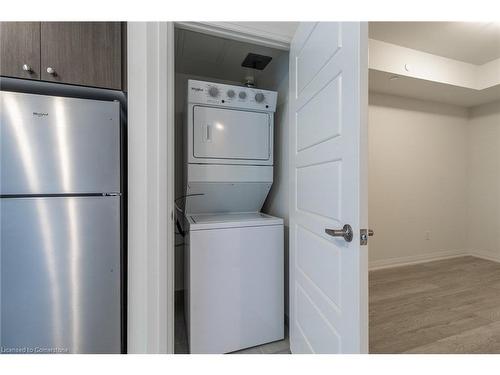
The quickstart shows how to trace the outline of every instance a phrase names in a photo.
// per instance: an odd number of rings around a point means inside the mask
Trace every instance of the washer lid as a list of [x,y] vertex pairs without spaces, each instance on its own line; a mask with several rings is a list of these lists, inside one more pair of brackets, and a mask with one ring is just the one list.
[[283,225],[283,219],[275,217],[259,212],[247,212],[245,213],[226,213],[204,214],[192,214],[188,215],[189,224],[190,230],[216,229],[227,228],[234,228],[256,226]]

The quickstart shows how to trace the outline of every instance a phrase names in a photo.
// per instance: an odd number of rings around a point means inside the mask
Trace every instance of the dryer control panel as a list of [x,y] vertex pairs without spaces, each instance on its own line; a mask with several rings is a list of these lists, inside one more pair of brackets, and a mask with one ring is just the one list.
[[214,105],[231,108],[247,109],[268,112],[276,112],[277,92],[246,87],[194,80],[188,80],[188,102],[190,103]]

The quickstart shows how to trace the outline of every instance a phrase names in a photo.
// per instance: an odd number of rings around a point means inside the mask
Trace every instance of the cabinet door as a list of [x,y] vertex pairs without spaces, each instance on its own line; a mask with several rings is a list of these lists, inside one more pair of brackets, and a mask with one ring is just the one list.
[[[115,89],[121,89],[121,22],[42,22],[41,27],[41,80]],[[47,69],[54,71],[52,75]]]
[[[40,22],[0,22],[0,75],[5,76],[29,79],[40,79]],[[26,70],[23,69],[23,65],[26,65]]]

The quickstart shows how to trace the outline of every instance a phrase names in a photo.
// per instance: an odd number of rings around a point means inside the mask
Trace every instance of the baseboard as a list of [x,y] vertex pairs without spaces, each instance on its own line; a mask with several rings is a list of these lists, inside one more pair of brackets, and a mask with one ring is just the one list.
[[489,251],[485,250],[479,251],[472,250],[467,254],[475,257],[492,261],[500,263],[500,253],[496,253]]
[[397,267],[422,263],[439,260],[471,255],[470,252],[464,251],[448,251],[436,252],[427,254],[423,254],[411,256],[386,259],[374,261],[369,263],[369,271],[374,270]]

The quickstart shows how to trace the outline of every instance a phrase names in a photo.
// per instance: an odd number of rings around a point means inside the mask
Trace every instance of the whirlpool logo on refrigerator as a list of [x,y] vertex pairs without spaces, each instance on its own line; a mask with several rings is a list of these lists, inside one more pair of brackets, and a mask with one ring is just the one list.
[[33,116],[40,117],[44,117],[48,116],[48,113],[46,112],[32,112]]

